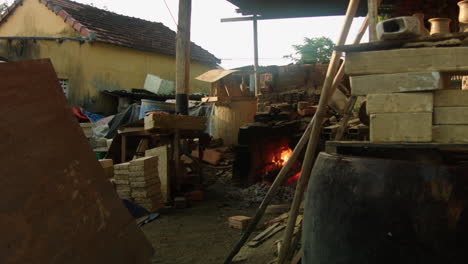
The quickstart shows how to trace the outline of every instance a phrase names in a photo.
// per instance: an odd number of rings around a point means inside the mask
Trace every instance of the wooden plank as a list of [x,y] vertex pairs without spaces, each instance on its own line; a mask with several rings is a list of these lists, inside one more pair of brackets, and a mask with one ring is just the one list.
[[369,27],[369,38],[371,42],[377,41],[378,40],[377,35],[377,31],[376,29],[378,21],[378,13],[377,0],[367,0],[368,11]]
[[248,244],[249,247],[257,247],[267,240],[273,236],[277,233],[283,230],[286,226],[285,225],[281,225],[276,227],[266,234],[261,239],[255,240],[250,241]]
[[433,109],[433,93],[396,93],[394,94],[368,94],[367,99],[366,109],[368,114],[385,113],[389,113],[428,112],[432,113]]
[[279,226],[280,226],[280,223],[276,223],[270,226],[262,232],[252,239],[252,241],[258,241],[262,239],[267,236],[270,232]]
[[145,156],[149,157],[152,156],[158,157],[158,174],[161,186],[161,192],[164,202],[168,202],[171,198],[170,173],[169,169],[168,156],[169,155],[168,151],[168,147],[166,145],[150,149],[145,151]]
[[435,107],[434,110],[434,124],[439,125],[461,125],[468,124],[468,107]]
[[146,116],[144,120],[145,124],[145,130],[160,129],[172,129],[193,130],[206,130],[206,118],[204,117],[195,116],[173,115],[149,114],[151,115]]
[[401,48],[409,44],[421,42],[431,42],[435,43],[454,39],[463,40],[468,37],[468,32],[456,32],[442,36],[427,36],[409,39],[391,40],[379,41],[367,43],[342,45],[335,47],[335,50],[344,52],[348,53],[353,52],[361,52],[381,50],[396,49]]
[[468,72],[468,47],[437,47],[435,48],[419,48],[403,49],[380,51],[356,52],[347,54],[345,70],[348,75],[384,74],[407,72]]
[[468,143],[468,125],[439,125],[437,126],[433,126],[433,138],[434,142],[447,143],[457,143],[464,144]]
[[366,75],[358,76],[353,76],[350,78],[351,84],[351,94],[357,96],[363,96],[369,94],[378,94],[393,93],[406,92],[429,91],[442,89],[446,86],[444,83],[440,73],[436,72],[404,72],[406,73],[383,74]]
[[444,90],[436,91],[434,94],[434,106],[437,107],[468,107],[468,90],[462,90],[450,89],[448,90]]
[[88,263],[139,264],[148,263],[153,255],[153,249],[117,195],[108,179],[102,177],[102,168],[89,146],[89,141],[85,138],[61,88],[52,64],[49,59],[8,63],[0,63],[1,97],[0,111],[2,118],[0,129],[2,136],[2,150],[0,154],[0,188],[2,195],[0,214],[1,252],[0,263]]
[[371,122],[370,131],[370,142],[428,142],[432,141],[432,113],[386,113],[384,114],[372,114],[370,117]]

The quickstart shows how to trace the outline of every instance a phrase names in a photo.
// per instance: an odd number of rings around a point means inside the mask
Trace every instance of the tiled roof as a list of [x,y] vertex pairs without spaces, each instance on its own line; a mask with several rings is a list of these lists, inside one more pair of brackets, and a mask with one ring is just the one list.
[[[77,31],[84,36],[102,42],[149,52],[152,52],[175,56],[176,50],[176,33],[161,23],[153,22],[137,18],[121,15],[91,6],[67,0],[38,0],[56,14],[60,16]],[[214,64],[220,63],[220,60],[206,50],[192,42],[191,47],[191,60]],[[23,1],[16,1],[17,5]],[[12,12],[15,8],[13,4]]]

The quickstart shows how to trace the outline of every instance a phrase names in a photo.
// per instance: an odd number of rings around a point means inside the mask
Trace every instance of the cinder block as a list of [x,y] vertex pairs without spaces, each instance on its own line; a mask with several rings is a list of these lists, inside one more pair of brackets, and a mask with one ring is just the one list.
[[351,86],[351,91],[352,95],[361,96],[371,94],[383,94],[390,93],[411,92],[430,91],[443,89],[445,85],[440,73],[436,72],[410,72],[406,73],[379,74],[356,76],[350,76]]
[[385,113],[405,113],[428,112],[433,112],[433,93],[394,93],[392,94],[369,94],[367,97],[367,102],[366,106],[368,114]]
[[448,89],[443,90],[435,91],[434,96],[434,106],[437,107],[468,107],[468,90]]
[[434,124],[439,125],[463,125],[468,124],[468,107],[435,107],[434,110]]
[[374,114],[370,115],[370,142],[432,142],[432,113],[386,113],[384,114]]
[[444,143],[468,144],[468,125],[439,125],[437,126],[433,126],[433,142]]
[[405,16],[401,17],[397,17],[385,20],[378,23],[376,28],[378,40],[383,40],[406,39],[419,36],[422,34],[419,20],[417,17],[409,16]]

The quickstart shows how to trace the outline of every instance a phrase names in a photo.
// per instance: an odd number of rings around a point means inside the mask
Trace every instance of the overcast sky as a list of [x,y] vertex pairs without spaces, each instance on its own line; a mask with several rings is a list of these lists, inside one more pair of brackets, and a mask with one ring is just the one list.
[[[219,19],[240,16],[235,11],[236,7],[225,0],[192,0],[192,41],[203,47],[222,60],[221,67],[230,68],[253,64],[253,37],[252,22],[241,22],[221,23]],[[259,56],[261,65],[284,65],[292,62],[291,60],[281,58],[294,52],[292,45],[302,43],[303,37],[315,37],[326,36],[336,41],[343,22],[343,17],[320,17],[318,18],[305,18],[270,20],[263,20],[258,22],[259,30]],[[92,4],[97,7],[104,8],[117,13],[162,23],[176,31],[176,26],[163,0],[74,0],[86,4]],[[176,21],[178,13],[178,0],[165,0]],[[362,22],[362,17],[354,22],[350,37],[353,38]]]

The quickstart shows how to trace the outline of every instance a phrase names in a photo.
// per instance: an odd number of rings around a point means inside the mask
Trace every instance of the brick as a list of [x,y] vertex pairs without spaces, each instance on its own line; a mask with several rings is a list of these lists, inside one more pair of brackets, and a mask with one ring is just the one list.
[[468,107],[435,107],[434,110],[434,124],[439,125],[461,125],[468,124]]
[[434,142],[443,143],[468,144],[468,125],[439,125],[437,126],[433,126],[433,138]]
[[161,193],[160,186],[158,185],[154,185],[152,186],[145,187],[143,188],[132,188],[132,197],[135,198],[146,198],[154,196]]
[[179,209],[183,208],[187,208],[188,207],[188,203],[186,198],[184,197],[176,197],[174,200],[174,207]]
[[369,75],[355,76],[350,76],[351,86],[351,91],[352,95],[361,96],[361,95],[393,93],[405,92],[428,91],[438,90],[444,88],[444,81],[439,72],[413,72],[411,73],[378,74]]
[[130,164],[131,163],[127,162],[125,163],[115,164],[114,166],[114,170],[128,170],[128,168]]
[[150,186],[154,186],[156,185],[160,187],[161,186],[159,181],[147,182],[134,182],[132,181],[129,183],[132,188],[145,188]]
[[131,183],[127,180],[122,180],[114,179],[114,183],[117,185],[128,185]]
[[116,185],[115,188],[117,191],[131,191],[131,189],[129,185]]
[[368,114],[383,113],[392,113],[425,112],[433,112],[433,93],[395,93],[393,94],[369,94],[367,97],[367,102],[366,106]]
[[128,175],[132,177],[158,177],[158,171],[157,169],[154,169],[150,170],[143,170],[129,171]]
[[243,216],[233,216],[228,218],[228,222],[230,227],[238,229],[245,230],[251,220],[251,217]]
[[444,90],[442,90],[434,92],[434,106],[437,107],[468,107],[468,90],[448,89]]
[[370,115],[370,142],[432,142],[432,113],[386,113],[384,114],[374,114]]

